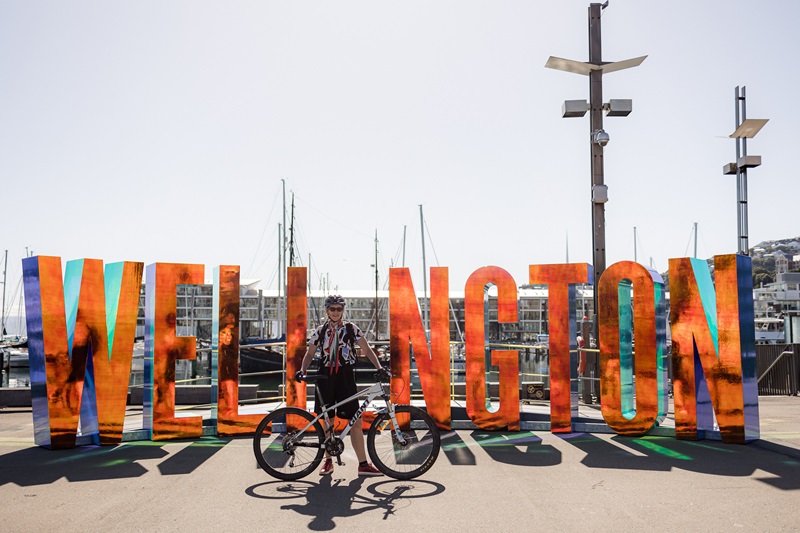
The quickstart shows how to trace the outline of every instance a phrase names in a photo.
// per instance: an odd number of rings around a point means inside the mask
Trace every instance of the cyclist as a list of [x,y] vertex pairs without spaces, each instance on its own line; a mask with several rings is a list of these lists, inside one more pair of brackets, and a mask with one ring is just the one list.
[[[358,326],[351,322],[343,320],[345,301],[341,295],[329,295],[325,301],[327,320],[314,331],[309,340],[308,347],[298,374],[305,375],[316,352],[319,348],[322,355],[318,372],[325,375],[328,379],[316,381],[316,385],[326,405],[332,405],[357,393],[354,368],[356,363],[355,345],[358,345],[369,360],[378,370],[382,369],[379,359],[367,342]],[[359,461],[358,476],[379,476],[383,474],[371,464],[367,462],[361,419],[360,416],[351,429],[351,443]],[[355,415],[359,406],[355,399],[340,406],[337,410],[337,417],[348,419]],[[331,475],[334,468],[332,459],[327,453],[319,475]],[[314,409],[318,413],[323,412],[318,398]],[[321,420],[324,427],[325,422]]]

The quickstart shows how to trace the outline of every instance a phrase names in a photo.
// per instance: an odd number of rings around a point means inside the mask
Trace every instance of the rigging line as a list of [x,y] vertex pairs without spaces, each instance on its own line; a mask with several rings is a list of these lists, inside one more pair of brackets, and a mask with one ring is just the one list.
[[705,254],[707,258],[708,250],[710,249],[705,240],[704,239],[704,235],[698,230],[698,234],[700,237],[701,241],[703,245],[703,249],[705,250]]
[[688,255],[688,250],[692,240],[692,236],[694,231],[694,227],[692,225],[692,229],[690,231],[689,238],[687,242],[687,243],[683,257],[687,257]]
[[[460,327],[455,311],[452,301],[448,294],[448,304],[452,318],[456,326],[457,332],[459,336],[460,341],[464,343],[464,335]],[[433,251],[437,266],[441,266],[440,265],[430,233],[428,225],[426,219],[424,223],[429,242],[431,246],[431,250]]]
[[[272,253],[268,253],[257,267],[254,272],[258,272],[262,269],[264,265],[268,260],[273,258],[274,253],[273,249]],[[276,227],[275,230],[277,234],[278,229]],[[279,233],[277,237],[280,237]]]
[[401,241],[398,245],[396,252],[392,259],[393,263],[393,264],[397,265],[399,261],[400,257],[402,253],[402,249],[403,245],[402,240]]
[[302,202],[314,211],[324,216],[327,221],[331,221],[336,223],[360,235],[367,237],[372,238],[372,236],[348,225],[341,221],[331,216],[330,213],[325,212],[317,208],[309,203],[304,201],[302,197],[295,195],[296,199]]
[[277,201],[278,196],[277,193],[273,200],[273,203],[269,214],[266,220],[255,252],[249,268],[251,272],[261,245],[268,226]]
[[[636,240],[639,247],[639,251],[640,251],[638,255],[647,258],[650,256],[646,252],[645,248],[644,250],[643,242],[640,235],[639,236],[640,231],[637,231],[637,238]],[[647,263],[647,261],[642,261],[643,263]]]
[[441,266],[440,265],[431,236],[427,222],[427,220],[424,221],[425,228],[428,238],[428,242],[429,242],[431,246],[431,250],[433,251],[437,266]]
[[[11,308],[13,308],[15,302],[17,302],[18,295],[20,291],[22,283],[22,276],[20,276],[16,285],[10,298],[7,302],[6,308],[4,311],[7,319],[10,315]],[[22,298],[19,299],[22,301]]]
[[266,286],[270,287],[275,279],[278,273],[279,269],[278,265],[276,265],[273,270],[270,278]]
[[[296,237],[295,246],[297,246],[299,251],[299,244],[302,242],[304,246],[308,246],[307,250],[311,249],[308,239],[304,233],[302,225],[295,221],[295,231]],[[302,258],[302,254],[297,254]]]

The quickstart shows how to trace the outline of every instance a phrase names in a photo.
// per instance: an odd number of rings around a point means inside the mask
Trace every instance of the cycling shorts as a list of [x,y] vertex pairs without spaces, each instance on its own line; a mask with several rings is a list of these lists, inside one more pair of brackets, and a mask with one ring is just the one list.
[[[325,405],[329,407],[357,393],[357,388],[355,378],[354,365],[341,365],[336,373],[330,374],[328,367],[323,367],[319,369],[318,373],[327,377],[327,379],[317,380],[316,385],[324,401]],[[359,405],[357,398],[337,407],[336,416],[348,420],[357,412]],[[315,412],[318,414],[322,412],[322,407],[317,396],[315,403]]]

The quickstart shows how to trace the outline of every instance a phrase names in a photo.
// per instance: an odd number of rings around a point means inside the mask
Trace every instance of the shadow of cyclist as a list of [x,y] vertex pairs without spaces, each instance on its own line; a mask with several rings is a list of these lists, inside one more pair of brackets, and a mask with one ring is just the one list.
[[307,503],[303,505],[294,504],[281,506],[281,509],[294,511],[300,514],[313,517],[308,526],[309,530],[318,531],[333,530],[336,526],[334,519],[338,517],[348,517],[357,515],[374,508],[374,506],[357,504],[357,494],[362,487],[365,479],[364,477],[358,477],[345,484],[343,479],[333,479],[333,476],[323,476],[319,483],[310,485],[305,494]]
[[[245,492],[252,497],[270,499],[298,498],[305,497],[307,503],[283,505],[280,509],[292,511],[312,518],[307,528],[314,531],[325,531],[334,529],[336,525],[335,519],[355,516],[370,511],[382,511],[384,521],[393,515],[401,502],[408,504],[407,499],[433,496],[444,492],[444,486],[434,482],[419,480],[401,482],[396,480],[384,480],[370,485],[363,491],[365,478],[358,477],[345,484],[345,479],[338,479],[333,476],[324,476],[318,484],[303,481],[277,485],[273,482],[252,486]],[[370,495],[358,494],[367,491]]]

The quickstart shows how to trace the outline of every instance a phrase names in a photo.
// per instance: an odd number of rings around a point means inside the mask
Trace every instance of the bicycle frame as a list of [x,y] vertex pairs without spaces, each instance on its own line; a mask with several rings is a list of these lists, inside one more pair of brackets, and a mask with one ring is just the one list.
[[376,382],[368,388],[364,389],[349,397],[329,407],[322,400],[319,390],[315,388],[315,394],[319,398],[322,405],[322,413],[316,415],[316,417],[297,433],[302,435],[319,420],[324,419],[328,429],[333,435],[334,431],[334,426],[328,414],[335,411],[338,407],[357,398],[366,397],[343,431],[338,435],[341,439],[348,435],[352,428],[375,398],[380,396],[386,403],[386,408],[394,427],[394,431],[399,443],[405,444],[405,440],[397,422],[394,406],[382,383]]

